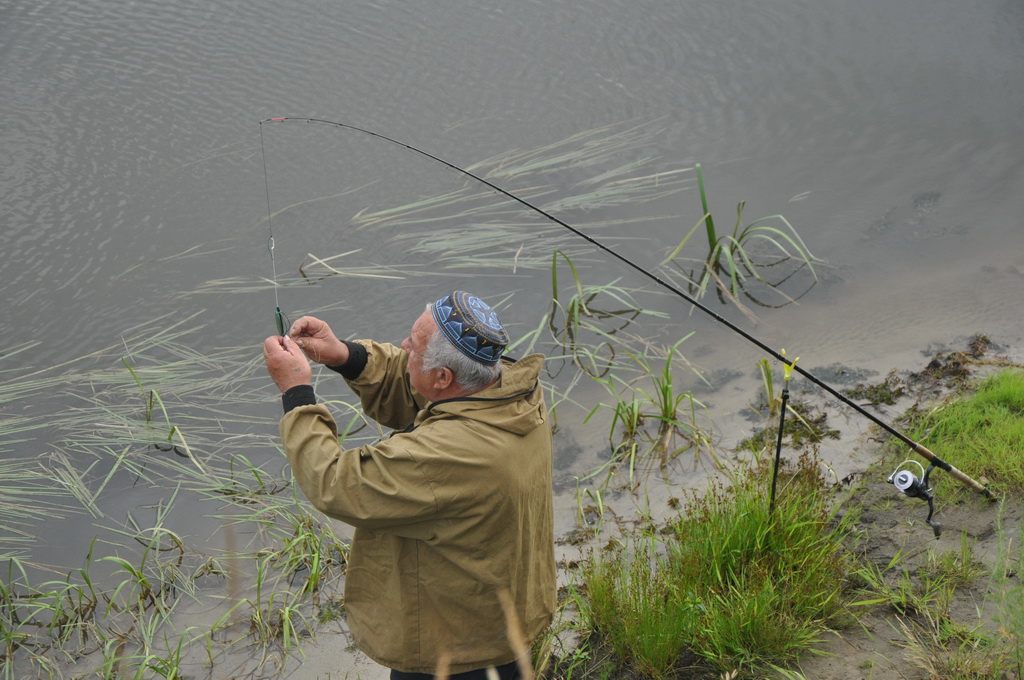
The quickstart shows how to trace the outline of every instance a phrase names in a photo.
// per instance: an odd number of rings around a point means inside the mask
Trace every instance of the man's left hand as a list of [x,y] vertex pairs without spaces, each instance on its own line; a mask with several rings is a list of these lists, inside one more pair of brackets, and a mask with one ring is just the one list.
[[272,336],[266,339],[263,349],[264,357],[268,373],[282,393],[295,386],[311,384],[311,368],[308,360],[300,347],[290,337]]

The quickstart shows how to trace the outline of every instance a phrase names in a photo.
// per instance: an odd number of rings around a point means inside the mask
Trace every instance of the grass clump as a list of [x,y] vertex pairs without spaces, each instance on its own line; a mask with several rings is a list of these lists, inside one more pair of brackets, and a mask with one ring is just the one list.
[[589,622],[599,632],[621,662],[629,662],[643,675],[656,678],[665,677],[674,670],[684,646],[695,636],[702,603],[682,585],[664,575],[671,570],[671,561],[662,551],[663,546],[657,537],[648,535],[631,542],[631,549],[623,545],[608,554],[589,563],[584,572]]
[[598,638],[614,648],[620,662],[652,678],[666,677],[685,663],[698,662],[723,672],[789,664],[808,651],[844,612],[844,580],[852,565],[843,541],[849,532],[851,518],[837,519],[817,461],[807,454],[786,471],[784,487],[770,516],[766,488],[770,467],[759,463],[735,475],[730,486],[715,482],[704,496],[695,496],[660,535],[649,534],[590,560],[583,570],[583,619]]

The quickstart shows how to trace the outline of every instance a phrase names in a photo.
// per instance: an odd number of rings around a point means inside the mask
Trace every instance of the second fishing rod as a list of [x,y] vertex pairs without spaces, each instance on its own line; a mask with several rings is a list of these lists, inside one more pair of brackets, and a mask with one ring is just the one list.
[[562,227],[595,247],[711,317],[717,322],[739,335],[846,405],[910,447],[915,452],[929,461],[931,465],[947,472],[961,483],[991,499],[995,496],[989,489],[939,457],[933,452],[855,402],[838,390],[789,360],[782,354],[724,317],[675,285],[640,265],[603,243],[546,211],[482,177],[428,152],[390,137],[367,129],[344,123],[314,118],[279,117],[260,121],[260,124],[296,122],[300,123],[328,125],[368,135],[391,143],[441,164],[488,187]]

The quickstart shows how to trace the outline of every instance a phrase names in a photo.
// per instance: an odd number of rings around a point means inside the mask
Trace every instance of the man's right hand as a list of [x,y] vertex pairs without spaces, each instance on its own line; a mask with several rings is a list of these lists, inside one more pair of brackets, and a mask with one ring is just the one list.
[[288,336],[293,339],[311,361],[330,367],[340,367],[348,361],[349,355],[348,347],[338,339],[325,322],[312,316],[303,316],[292,324],[288,332]]

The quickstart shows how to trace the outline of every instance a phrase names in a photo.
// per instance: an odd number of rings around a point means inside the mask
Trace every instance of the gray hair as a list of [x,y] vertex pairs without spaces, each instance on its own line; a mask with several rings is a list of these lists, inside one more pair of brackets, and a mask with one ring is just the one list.
[[451,369],[456,384],[468,392],[477,392],[488,386],[501,376],[501,361],[491,365],[483,363],[469,357],[456,348],[444,335],[438,327],[429,338],[423,356],[423,370],[430,370],[443,367]]

